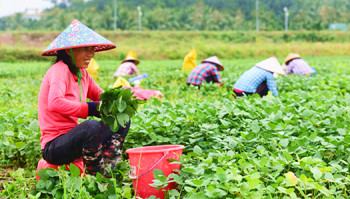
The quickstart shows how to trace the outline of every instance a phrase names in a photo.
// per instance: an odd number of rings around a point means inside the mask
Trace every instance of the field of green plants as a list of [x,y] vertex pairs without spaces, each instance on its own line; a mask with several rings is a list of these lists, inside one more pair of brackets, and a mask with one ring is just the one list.
[[[221,74],[224,84],[221,88],[211,84],[205,84],[199,89],[187,86],[186,79],[188,72],[181,72],[182,60],[141,60],[140,71],[149,75],[149,82],[143,82],[143,88],[157,89],[165,96],[160,100],[152,99],[143,104],[136,115],[132,118],[132,124],[124,146],[124,150],[137,147],[170,144],[180,144],[186,146],[180,159],[181,171],[167,178],[158,172],[153,186],[161,187],[172,181],[178,182],[179,188],[168,192],[169,198],[347,198],[350,194],[350,127],[350,71],[349,56],[337,57],[303,57],[310,65],[317,68],[317,75],[313,77],[295,76],[279,76],[276,80],[279,93],[278,97],[269,95],[261,99],[257,96],[235,99],[232,95],[232,87],[241,74],[263,58],[226,59],[221,60],[226,69]],[[40,134],[37,118],[37,97],[43,76],[50,66],[50,62],[0,62],[0,198],[134,198],[132,183],[127,174],[129,170],[128,156],[124,154],[124,159],[114,171],[114,178],[106,179],[99,175],[80,178],[78,169],[72,166],[70,172],[60,168],[57,173],[47,169],[40,172],[42,179],[36,183],[35,176],[37,162],[41,158],[39,138]],[[114,83],[113,75],[121,60],[96,60],[100,66],[97,82],[103,89],[108,89]],[[281,63],[284,57],[278,57]]]

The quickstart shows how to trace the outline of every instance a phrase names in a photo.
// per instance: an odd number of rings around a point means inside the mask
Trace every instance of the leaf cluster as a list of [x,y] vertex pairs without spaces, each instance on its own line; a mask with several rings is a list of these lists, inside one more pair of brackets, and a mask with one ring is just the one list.
[[66,165],[60,166],[57,171],[51,168],[43,169],[39,170],[38,174],[41,178],[36,185],[36,189],[31,192],[29,198],[49,197],[58,198],[121,198],[131,198],[132,194],[131,183],[126,183],[124,179],[129,168],[127,163],[121,161],[113,171],[113,178],[103,178],[102,175],[98,173],[96,176],[87,175],[83,178],[79,177],[80,173],[79,168],[73,164],[69,164],[69,170],[66,170]]
[[120,86],[120,87],[110,89],[101,94],[100,97],[101,101],[98,109],[101,115],[101,117],[105,124],[109,124],[112,131],[116,132],[119,128],[119,126],[125,127],[128,122],[129,122],[130,118],[134,116],[137,111],[138,105],[143,101],[135,98],[137,97],[133,95],[130,88],[125,89]]

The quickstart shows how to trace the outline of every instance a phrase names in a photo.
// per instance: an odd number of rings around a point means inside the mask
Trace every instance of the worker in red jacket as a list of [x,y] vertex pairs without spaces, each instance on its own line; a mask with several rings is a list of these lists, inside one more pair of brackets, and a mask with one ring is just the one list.
[[[99,117],[98,107],[100,94],[104,92],[97,84],[85,69],[87,68],[95,52],[113,49],[116,45],[92,30],[77,20],[74,20],[42,53],[43,56],[56,56],[54,63],[48,70],[43,78],[38,98],[38,117],[41,133],[40,139],[43,158],[48,164],[57,165],[68,164],[82,157],[86,169],[86,173],[94,175],[98,172],[108,176],[110,169],[113,168],[120,158],[125,137],[127,135],[130,125],[130,121],[126,128],[120,127],[117,132],[113,132],[103,121],[87,120],[79,124],[77,119],[92,116]],[[87,98],[93,101],[87,103]],[[39,162],[38,168],[42,167]]]

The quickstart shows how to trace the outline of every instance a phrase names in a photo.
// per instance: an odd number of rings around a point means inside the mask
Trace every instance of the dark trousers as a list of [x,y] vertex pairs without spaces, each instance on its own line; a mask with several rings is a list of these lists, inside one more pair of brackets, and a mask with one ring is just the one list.
[[268,89],[267,85],[266,80],[260,84],[257,89],[256,94],[257,92],[260,96],[261,97],[266,96],[268,93]]
[[110,131],[109,125],[105,125],[102,121],[88,120],[78,125],[66,133],[57,137],[53,140],[47,143],[42,153],[45,160],[50,163],[55,165],[68,164],[74,160],[82,156],[82,149],[95,149],[111,140],[113,135],[117,135],[118,137],[125,138],[129,130],[131,121],[126,125],[126,128],[120,127],[117,132]]
[[[205,77],[204,80],[208,83],[215,82],[214,79],[214,77],[210,75],[210,76]],[[198,89],[200,89],[200,85],[194,85],[198,87]],[[190,85],[192,84],[188,83],[186,84]]]
[[208,83],[215,82],[214,79],[215,78],[211,75],[204,78],[204,80]]
[[[265,81],[261,83],[258,87],[256,92],[254,92],[260,95],[260,97],[266,96],[268,93],[268,88],[266,82],[267,81]],[[247,92],[241,92],[239,93],[234,91],[234,93],[235,93],[237,97],[242,97],[246,95],[252,95],[255,93]]]

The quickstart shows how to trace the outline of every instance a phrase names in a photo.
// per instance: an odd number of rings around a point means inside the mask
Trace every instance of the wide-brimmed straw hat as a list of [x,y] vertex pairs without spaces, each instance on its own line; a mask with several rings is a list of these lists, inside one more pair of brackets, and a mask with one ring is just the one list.
[[129,56],[125,58],[122,62],[123,63],[127,61],[134,61],[134,62],[137,66],[139,63],[139,59],[138,61],[135,57],[131,56]]
[[116,47],[116,45],[86,26],[76,19],[47,47],[40,55],[47,56],[57,56],[57,51],[62,50],[74,48],[94,46],[95,48],[95,52],[103,51],[112,49]]
[[135,51],[129,51],[127,55],[126,54],[126,58],[121,62],[123,63],[127,61],[134,61],[136,65],[138,65],[140,61],[137,59],[137,55]]
[[208,62],[216,64],[218,67],[218,71],[223,71],[224,69],[224,67],[221,63],[217,57],[218,56],[215,56],[208,58],[202,61],[201,63]]
[[295,53],[289,53],[286,57],[284,61],[285,64],[289,62],[291,60],[297,58],[301,58],[301,56],[299,54]]
[[276,57],[271,57],[256,64],[257,67],[264,69],[271,72],[283,75],[285,75],[285,73],[281,66]]

